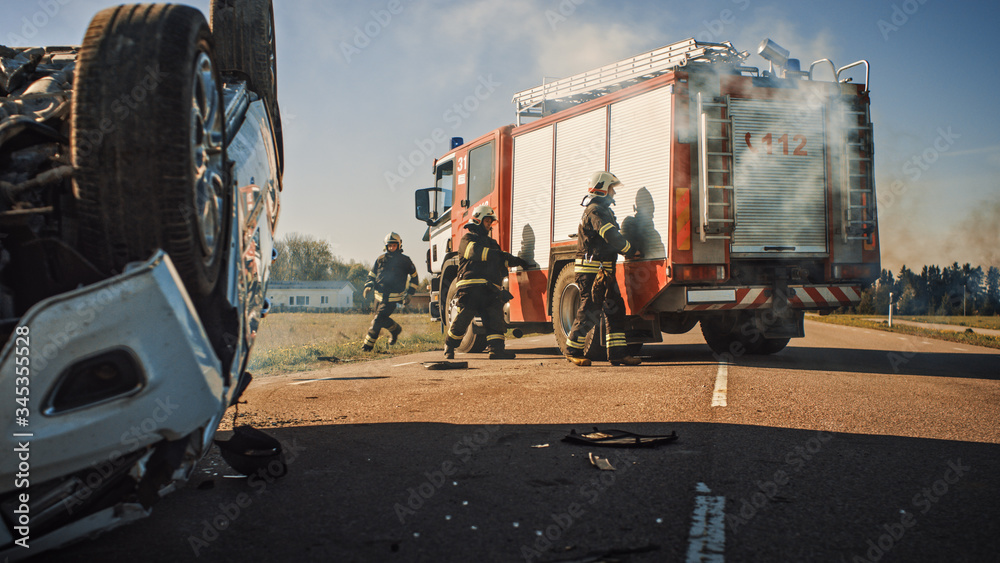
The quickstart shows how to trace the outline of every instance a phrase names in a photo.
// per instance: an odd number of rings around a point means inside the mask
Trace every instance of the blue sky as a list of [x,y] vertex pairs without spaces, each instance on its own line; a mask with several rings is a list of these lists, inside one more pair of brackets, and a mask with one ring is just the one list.
[[[413,218],[412,190],[432,184],[431,161],[449,150],[444,137],[472,138],[514,121],[513,93],[541,84],[542,77],[563,77],[686,38],[733,42],[738,49],[754,52],[762,39],[769,36],[806,64],[827,57],[839,67],[863,58],[870,62],[883,268],[960,262],[1000,266],[1000,104],[1000,74],[993,64],[996,29],[1000,28],[1000,3],[985,1],[902,0],[794,1],[736,0],[687,1],[511,0],[378,0],[362,2],[275,0],[280,101],[285,129],[287,164],[279,235],[295,231],[328,241],[339,257],[369,262],[380,252],[384,235],[391,230],[403,235],[405,251],[421,264],[425,249],[421,239],[425,226]],[[0,42],[11,44],[13,35],[32,45],[78,44],[93,13],[116,3],[103,0],[4,0]],[[399,165],[416,151],[427,158],[414,170]],[[765,68],[767,64],[754,53],[748,64]],[[208,0],[189,2],[207,13]]]

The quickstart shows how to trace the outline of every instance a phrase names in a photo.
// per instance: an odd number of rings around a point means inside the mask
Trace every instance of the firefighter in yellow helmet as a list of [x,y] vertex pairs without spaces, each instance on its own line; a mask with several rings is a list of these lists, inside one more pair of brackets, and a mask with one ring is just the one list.
[[374,317],[365,338],[362,351],[371,351],[382,329],[388,329],[390,334],[389,344],[395,344],[402,329],[400,325],[390,318],[399,303],[407,304],[411,295],[416,292],[418,285],[418,277],[416,269],[410,258],[402,253],[402,239],[394,231],[385,237],[385,253],[378,257],[369,273],[362,293],[366,300],[372,292],[377,303]]
[[617,256],[635,257],[639,254],[622,235],[614,214],[610,207],[614,202],[615,188],[622,184],[614,174],[606,171],[594,172],[589,180],[588,193],[589,201],[586,205],[578,231],[575,267],[575,283],[579,289],[581,302],[566,342],[567,359],[578,366],[588,366],[592,361],[584,357],[585,335],[603,318],[606,323],[606,342],[608,359],[612,365],[639,365],[641,360],[628,355],[624,330],[625,318],[625,306],[615,276]]
[[454,359],[454,350],[461,342],[471,322],[477,315],[481,317],[487,332],[487,344],[490,359],[514,359],[516,354],[505,350],[505,339],[506,325],[503,315],[503,304],[510,299],[510,294],[502,289],[502,281],[510,267],[525,267],[529,265],[527,261],[501,250],[499,244],[489,236],[490,230],[497,217],[492,208],[484,204],[474,209],[470,221],[463,227],[468,231],[462,238],[458,246],[459,262],[459,272],[455,282],[457,286],[458,311],[448,329],[445,346],[445,358]]

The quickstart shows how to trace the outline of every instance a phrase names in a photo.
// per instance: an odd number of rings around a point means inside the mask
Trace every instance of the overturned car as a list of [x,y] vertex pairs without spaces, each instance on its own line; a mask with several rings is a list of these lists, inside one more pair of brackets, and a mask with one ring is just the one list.
[[268,308],[265,293],[282,188],[283,151],[277,97],[273,13],[270,0],[212,0],[209,25],[201,11],[186,6],[159,4],[117,6],[95,14],[80,47],[0,47],[0,333],[5,344],[0,355],[0,448],[0,558],[19,559],[148,515],[155,501],[184,482],[210,446],[220,420],[251,380],[246,366],[258,325]]

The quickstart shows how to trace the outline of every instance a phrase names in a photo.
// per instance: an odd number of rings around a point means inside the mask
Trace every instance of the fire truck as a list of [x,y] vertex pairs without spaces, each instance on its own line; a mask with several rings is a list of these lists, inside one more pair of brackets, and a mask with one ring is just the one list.
[[[618,262],[615,277],[625,301],[630,352],[637,353],[645,342],[661,342],[664,334],[683,334],[700,323],[705,340],[718,357],[776,353],[804,332],[804,312],[824,313],[860,302],[862,287],[878,277],[880,262],[874,181],[873,129],[869,108],[869,63],[863,60],[839,68],[829,59],[817,60],[807,70],[776,43],[765,38],[757,52],[769,62],[766,70],[744,64],[750,53],[737,51],[730,42],[710,43],[688,39],[599,68],[514,94],[518,121],[468,142],[453,138],[451,150],[434,162],[435,186],[415,192],[416,217],[428,224],[427,268],[432,275],[432,316],[448,324],[455,311],[458,242],[474,208],[487,203],[500,218],[492,234],[503,249],[531,262],[529,267],[511,269],[503,284],[513,297],[504,308],[515,337],[526,331],[552,330],[562,352],[581,298],[573,277],[577,230],[589,175],[606,169],[621,179],[614,208],[623,234],[642,256]],[[605,353],[600,323],[587,338],[586,355],[598,359]],[[458,351],[482,351],[486,341],[475,322]]]

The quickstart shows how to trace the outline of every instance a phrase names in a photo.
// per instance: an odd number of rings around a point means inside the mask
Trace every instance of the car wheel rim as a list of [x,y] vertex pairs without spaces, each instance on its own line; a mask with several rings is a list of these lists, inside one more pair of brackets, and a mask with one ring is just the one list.
[[191,144],[194,186],[196,225],[205,260],[207,264],[213,260],[217,242],[221,234],[224,207],[223,202],[222,157],[223,141],[222,114],[216,81],[211,60],[207,54],[203,52],[198,55],[194,70],[191,115]]
[[451,299],[448,305],[448,322],[449,328],[454,319],[458,313],[458,301],[457,297]]
[[579,308],[580,302],[580,296],[579,289],[574,282],[565,286],[560,296],[559,303],[559,317],[561,325],[565,334],[569,334],[575,321],[576,313]]

